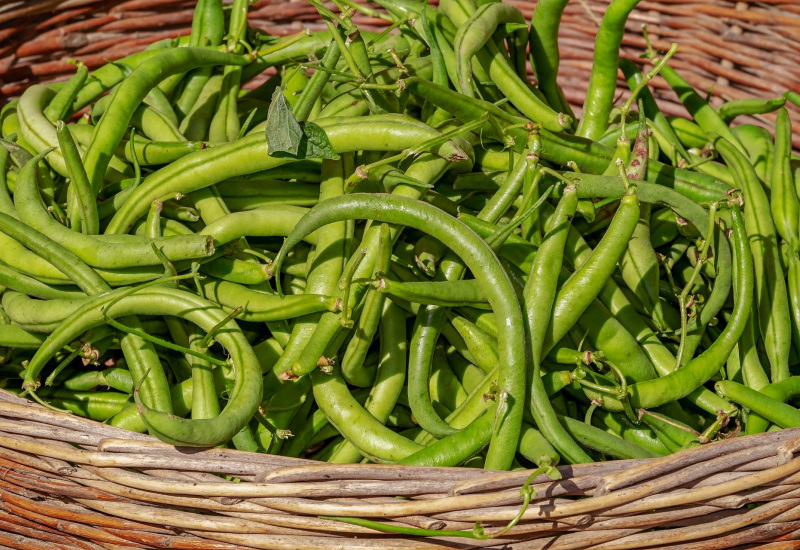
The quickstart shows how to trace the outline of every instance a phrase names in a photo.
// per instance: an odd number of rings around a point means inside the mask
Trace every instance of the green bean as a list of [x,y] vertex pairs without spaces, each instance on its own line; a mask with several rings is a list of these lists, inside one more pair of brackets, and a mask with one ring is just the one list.
[[[362,311],[357,320],[353,335],[346,349],[341,361],[343,377],[351,384],[361,386],[371,386],[370,376],[364,376],[365,371],[362,367],[369,348],[377,331],[384,307],[385,297],[375,287],[367,290]],[[375,270],[376,276],[389,270],[390,266],[392,250],[389,227],[385,224],[380,227],[381,233],[379,244],[380,248]]]
[[777,399],[732,381],[725,380],[715,383],[716,391],[729,399],[738,403],[771,422],[783,428],[800,427],[800,411],[793,407]]
[[96,235],[99,231],[99,223],[95,198],[92,193],[77,147],[68,127],[60,119],[56,125],[56,131],[60,148],[65,161],[70,183],[70,189],[76,198],[80,211],[71,215],[79,217],[81,230],[87,235]]
[[[464,259],[479,279],[484,278],[485,291],[498,317],[512,319],[520,317],[511,286],[504,272],[498,272],[495,258],[485,243],[464,228],[457,220],[444,216],[434,208],[414,200],[392,195],[349,196],[325,201],[325,207],[315,207],[297,226],[284,245],[275,261],[275,271],[278,272],[287,250],[303,235],[313,230],[314,226],[336,221],[340,217],[353,217],[367,214],[370,219],[392,223],[405,223],[428,231]],[[507,399],[489,448],[487,467],[496,467],[511,463],[514,448],[502,448],[502,441],[517,441],[521,419],[521,400],[524,396],[524,363],[511,350],[514,344],[521,344],[522,337],[511,322],[505,323],[499,337],[501,355],[499,384],[506,394]]]
[[88,76],[88,69],[82,62],[78,61],[76,74],[72,76],[68,82],[59,90],[44,110],[43,114],[49,121],[54,123],[59,120],[64,120],[70,113],[73,101],[80,90],[84,85]]
[[111,368],[101,371],[91,371],[74,376],[62,383],[66,389],[76,391],[89,391],[99,386],[104,386],[115,389],[126,394],[131,395],[134,390],[133,381],[130,374],[127,370],[119,368]]
[[48,300],[57,299],[63,299],[72,300],[81,298],[87,296],[84,292],[74,287],[54,287],[46,284],[35,278],[28,276],[13,269],[3,264],[0,264],[0,284],[8,289],[16,291],[32,297]]
[[605,132],[614,97],[619,60],[619,52],[626,22],[630,13],[640,0],[612,0],[603,17],[595,41],[593,64],[584,106],[584,113],[577,130],[576,135],[594,140],[598,138]]
[[294,318],[320,311],[338,311],[340,307],[340,301],[337,297],[312,294],[307,292],[301,295],[280,297],[268,291],[253,289],[232,282],[217,280],[209,277],[200,281],[201,288],[204,296],[218,303],[227,311],[231,311],[237,308],[243,308],[238,316],[241,320],[254,322],[265,321],[271,321]]
[[[759,392],[769,398],[774,399],[782,403],[786,403],[790,399],[796,396],[800,393],[800,387],[798,384],[800,378],[796,377],[790,377],[783,381],[765,386],[759,389]],[[767,430],[769,426],[769,421],[752,410],[751,411],[746,424],[746,434],[752,434],[761,433]],[[776,412],[772,414],[778,414],[778,410]]]
[[535,74],[539,89],[553,108],[572,116],[572,113],[560,87],[556,81],[559,65],[558,30],[564,10],[567,4],[567,0],[546,0],[537,4],[531,22],[529,41],[530,60]]
[[499,26],[510,23],[525,23],[524,17],[518,9],[508,4],[498,3],[490,3],[482,6],[473,13],[467,21],[460,26],[455,37],[454,46],[456,57],[456,72],[458,80],[457,84],[462,94],[472,97],[474,96],[471,85],[472,77],[471,61],[474,55],[485,46]]
[[732,317],[722,333],[708,349],[679,369],[656,380],[650,380],[636,383],[628,388],[633,406],[637,408],[653,408],[685,397],[713,376],[726,360],[742,333],[751,309],[753,300],[753,260],[738,203],[734,202],[731,208],[733,224],[733,242],[736,260],[735,268],[739,273]]
[[38,392],[55,406],[94,420],[102,422],[107,420],[120,412],[130,400],[130,395],[114,392],[78,392],[61,389],[52,390],[47,387]]
[[663,66],[661,75],[676,93],[682,103],[699,127],[706,133],[715,133],[728,141],[740,151],[744,152],[742,145],[733,134],[717,112],[693,89],[691,85],[678,74],[675,70],[668,66]]
[[438,441],[418,451],[399,461],[398,464],[422,466],[458,466],[483,449],[494,428],[496,407],[492,405],[485,413],[466,428],[444,439]]
[[[406,363],[405,319],[400,309],[392,303],[386,303],[381,314],[380,329],[381,357],[376,374],[375,384],[371,388],[364,404],[364,409],[380,422],[387,422],[403,389],[403,384],[405,379]],[[362,454],[358,452],[356,447],[348,442],[339,448],[330,457],[330,462],[354,462],[361,458]]]
[[[205,46],[219,46],[222,42],[224,31],[224,18],[221,0],[202,0],[197,3],[192,23],[192,29],[188,44],[192,47]],[[211,69],[207,67],[191,70],[185,78],[185,83],[180,95],[175,104],[176,109],[182,118],[193,108],[202,92],[204,86],[211,76]]]
[[538,427],[549,441],[558,451],[561,456],[573,463],[591,462],[591,458],[583,451],[559,424],[542,384],[540,367],[545,343],[546,333],[550,330],[551,318],[557,295],[558,274],[561,268],[559,258],[562,258],[570,221],[577,205],[577,194],[574,187],[566,188],[534,262],[526,286],[524,295],[525,299],[526,329],[529,335],[530,357],[533,367],[529,376],[530,392],[530,408]]
[[796,194],[790,162],[792,129],[788,111],[782,107],[778,112],[776,125],[771,178],[771,210],[776,229],[781,238],[788,243],[794,253],[800,252],[800,202]]
[[728,101],[719,107],[717,111],[720,117],[726,124],[730,124],[736,117],[746,115],[753,115],[769,113],[776,111],[783,107],[786,101],[785,97],[767,99],[751,98]]
[[777,382],[788,377],[788,356],[791,343],[791,325],[786,284],[782,274],[776,231],[772,219],[768,199],[749,161],[729,142],[723,138],[718,137],[713,141],[721,155],[732,166],[738,182],[742,189],[748,214],[745,218],[745,225],[752,247],[755,270],[758,320],[758,324],[770,362],[771,370],[771,381]]
[[92,142],[87,149],[84,162],[89,180],[96,194],[101,187],[103,175],[109,159],[124,135],[125,126],[119,123],[129,121],[135,109],[153,87],[166,77],[198,67],[212,65],[242,65],[248,62],[248,58],[199,48],[176,48],[159,54],[145,61],[134,70],[130,77],[126,78],[117,90],[108,108],[96,128]]
[[670,126],[681,144],[686,147],[691,147],[701,149],[708,145],[709,140],[707,134],[699,125],[694,122],[681,117],[667,117]]
[[587,447],[608,456],[618,459],[629,459],[658,457],[658,454],[639,446],[635,443],[628,441],[570,417],[559,415],[558,419],[570,435]]
[[[21,171],[14,198],[16,208],[22,220],[29,224],[35,229],[46,232],[55,241],[77,255],[82,260],[93,266],[105,268],[120,268],[153,265],[161,262],[154,252],[150,241],[132,237],[118,241],[103,240],[94,236],[81,234],[69,230],[54,220],[46,211],[41,203],[36,177],[36,165],[45,152],[27,164]],[[187,236],[153,241],[164,253],[168,258],[175,260],[208,257],[213,251],[210,237]]]
[[30,332],[23,329],[15,325],[7,324],[0,324],[0,346],[9,348],[28,349],[37,349],[41,346],[45,339],[44,335]]
[[450,307],[470,306],[481,308],[488,302],[482,291],[480,286],[476,280],[465,280],[432,282],[399,282],[381,278],[377,287],[379,292],[408,301],[420,304],[429,304]]
[[640,424],[636,425],[631,422],[623,415],[617,413],[613,413],[598,408],[591,417],[597,427],[603,427],[626,440],[654,453],[662,456],[670,454],[670,450],[660,441],[653,431],[648,426]]
[[179,445],[210,446],[229,440],[252,416],[261,399],[260,369],[257,358],[236,324],[210,302],[183,291],[161,287],[146,288],[130,296],[130,290],[123,289],[105,294],[88,302],[49,336],[46,342],[31,361],[26,378],[33,379],[52,353],[87,329],[104,324],[106,319],[144,313],[151,315],[178,315],[208,331],[212,330],[219,322],[224,322],[227,329],[216,333],[215,338],[222,343],[230,355],[234,365],[235,383],[228,404],[217,418],[186,421],[153,409],[141,402],[138,392],[133,394],[148,429],[163,440]]
[[768,190],[771,186],[771,181],[770,176],[773,170],[771,166],[774,157],[772,136],[769,131],[762,127],[749,124],[741,124],[730,129],[743,145],[747,156],[752,164],[758,177]]

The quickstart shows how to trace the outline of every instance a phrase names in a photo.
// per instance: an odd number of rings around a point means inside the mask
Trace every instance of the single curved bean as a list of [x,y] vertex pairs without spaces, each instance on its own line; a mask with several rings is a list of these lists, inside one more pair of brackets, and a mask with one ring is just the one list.
[[773,219],[778,233],[789,245],[794,254],[800,253],[800,201],[797,196],[790,161],[792,146],[792,129],[788,111],[783,107],[778,112],[775,129],[775,143],[773,154],[771,181],[771,199],[770,203]]
[[715,383],[716,391],[725,397],[740,404],[765,419],[783,428],[792,428],[800,426],[800,410],[766,394],[729,380],[725,380]]
[[491,436],[494,428],[496,408],[493,404],[485,413],[466,428],[444,439],[437,441],[397,462],[397,464],[423,466],[458,466],[483,449]]
[[26,378],[35,377],[54,352],[88,329],[105,324],[105,318],[113,318],[139,314],[179,316],[207,331],[212,330],[219,322],[225,322],[224,329],[216,333],[215,337],[225,348],[233,360],[235,381],[228,403],[219,416],[213,419],[194,420],[188,421],[153,409],[143,404],[136,393],[137,404],[149,431],[163,440],[177,445],[210,446],[229,441],[254,414],[261,400],[261,370],[257,359],[245,337],[234,321],[229,319],[223,311],[207,300],[183,291],[162,287],[146,288],[132,295],[127,288],[107,293],[88,302],[51,334],[29,364],[30,375],[26,372]]
[[82,291],[74,287],[63,287],[59,288],[48,285],[35,278],[30,277],[3,264],[0,264],[0,285],[7,288],[33,297],[47,300],[58,299],[64,299],[71,300],[83,298],[87,295]]
[[68,126],[60,120],[56,123],[56,130],[58,141],[66,166],[70,182],[69,190],[75,196],[80,212],[68,212],[69,217],[78,217],[80,228],[85,234],[94,235],[99,234],[99,222],[95,197],[94,196],[81,160],[78,149]]
[[592,69],[589,80],[589,84],[584,103],[584,113],[577,130],[576,135],[594,140],[600,137],[607,128],[609,114],[613,104],[619,61],[619,51],[628,17],[640,0],[613,0],[606,9],[596,36]]
[[559,111],[572,115],[570,108],[557,81],[559,62],[558,32],[563,12],[569,0],[544,0],[537,3],[532,17],[529,38],[530,61],[534,71],[539,89],[553,108]]
[[88,76],[88,69],[82,62],[78,61],[76,74],[72,76],[68,82],[59,90],[44,110],[43,114],[49,121],[54,123],[59,120],[64,120],[70,113],[73,102],[78,93],[84,85]]
[[23,294],[12,291],[5,291],[2,296],[2,308],[13,323],[28,331],[50,333],[66,318],[86,302],[88,298],[73,300],[34,300]]
[[497,3],[489,3],[482,6],[475,11],[466,22],[460,26],[455,37],[454,46],[456,57],[456,65],[457,83],[461,93],[474,98],[471,84],[472,78],[471,62],[476,53],[485,46],[499,26],[510,23],[525,23],[525,19],[519,9],[509,4]]
[[566,416],[558,415],[558,419],[570,435],[586,447],[616,459],[631,459],[652,458],[660,455],[641,447],[634,443],[613,435],[607,432]]
[[[764,395],[785,404],[790,399],[800,394],[800,377],[793,376],[782,381],[762,387],[759,391]],[[768,420],[751,410],[750,414],[747,419],[746,428],[746,434],[752,434],[762,433],[767,430],[770,424]]]
[[227,281],[216,280],[209,277],[199,281],[205,297],[221,305],[227,311],[231,311],[237,308],[243,308],[237,318],[245,321],[256,322],[271,321],[294,318],[320,311],[338,311],[340,307],[340,301],[337,297],[307,293],[298,295],[281,297],[261,290],[252,289],[248,287]]
[[[288,250],[304,235],[318,227],[334,221],[363,217],[387,223],[400,223],[424,230],[440,240],[463,259],[479,280],[483,280],[487,295],[500,322],[499,344],[501,360],[501,369],[498,383],[506,395],[505,411],[501,411],[489,450],[487,467],[507,467],[511,462],[520,430],[524,392],[525,369],[523,360],[512,350],[523,344],[523,337],[520,328],[521,318],[514,292],[506,275],[498,265],[496,258],[486,244],[458,221],[448,217],[429,205],[398,195],[359,195],[328,199],[310,211],[298,224],[285,243],[275,260],[275,272],[279,274],[280,266]],[[514,444],[510,449],[505,444],[512,440]]]
[[726,124],[730,124],[736,117],[769,113],[773,112],[783,107],[786,101],[785,97],[767,99],[757,98],[750,98],[728,101],[716,109],[720,117]]
[[483,308],[488,302],[477,280],[436,281],[400,282],[382,278],[377,285],[378,291],[413,303],[438,305],[448,307],[454,307],[469,306]]
[[129,371],[119,368],[111,368],[101,371],[91,371],[74,376],[64,381],[63,385],[66,389],[74,391],[89,391],[99,386],[105,386],[130,395],[133,393],[134,389],[133,381]]
[[[405,333],[405,317],[400,309],[392,303],[386,303],[383,309],[379,326],[380,334],[381,358],[378,365],[375,382],[364,402],[364,409],[380,422],[387,422],[393,410],[402,391],[406,375],[406,362],[407,348]],[[338,448],[331,456],[328,462],[354,462],[364,456],[349,442]]]
[[733,224],[733,246],[735,258],[735,268],[740,273],[737,277],[738,287],[735,292],[734,309],[730,320],[721,334],[708,349],[682,367],[659,379],[640,382],[628,387],[632,405],[636,408],[653,408],[685,397],[712,377],[726,361],[743,331],[752,306],[754,285],[753,276],[753,260],[738,203],[734,203],[731,208]]
[[[259,237],[286,236],[309,209],[304,208],[285,206],[281,207],[261,208],[244,212],[229,213],[210,222],[201,230],[201,234],[212,236],[215,248],[244,237]],[[316,244],[316,234],[308,235],[305,240],[311,244]]]

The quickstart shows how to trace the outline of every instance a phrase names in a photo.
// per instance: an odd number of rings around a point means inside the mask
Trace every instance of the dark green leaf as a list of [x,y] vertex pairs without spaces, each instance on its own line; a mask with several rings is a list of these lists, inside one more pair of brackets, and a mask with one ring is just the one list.
[[[303,158],[312,158],[331,159],[335,160],[340,158],[333,148],[324,130],[320,127],[312,122],[305,122],[303,125],[304,141],[307,142],[307,147]],[[301,142],[301,149],[303,145]]]

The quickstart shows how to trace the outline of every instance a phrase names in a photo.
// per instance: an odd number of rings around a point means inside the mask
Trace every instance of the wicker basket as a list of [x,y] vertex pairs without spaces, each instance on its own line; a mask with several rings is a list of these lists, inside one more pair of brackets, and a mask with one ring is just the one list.
[[[420,538],[386,533],[318,516],[347,516],[376,519],[393,526],[469,531],[478,520],[491,535],[517,514],[521,504],[519,488],[529,473],[368,465],[333,465],[283,457],[226,450],[179,449],[145,436],[42,408],[0,390],[0,549],[188,548],[192,549],[427,548],[634,549],[800,548],[800,428],[713,443],[663,458],[560,467],[563,480],[535,479],[536,497],[518,525],[498,538],[483,541],[442,535]],[[622,54],[635,60],[643,47],[639,24],[648,23],[657,48],[677,40],[683,48],[672,64],[701,91],[713,87],[713,101],[753,96],[773,97],[789,89],[800,92],[800,7],[796,0],[769,0],[755,4],[717,0],[683,3],[678,0],[643,1],[631,19]],[[64,79],[73,70],[66,57],[79,57],[91,68],[136,51],[152,40],[188,33],[194,0],[6,0],[0,6],[0,98],[16,96],[31,83]],[[560,79],[570,102],[578,108],[585,92],[597,19],[607,1],[587,0],[570,3],[561,29],[562,59]],[[252,11],[252,24],[275,34],[317,27],[316,11],[303,1],[260,1]],[[666,114],[685,114],[677,99],[658,78],[652,84]],[[796,140],[800,141],[800,112],[793,110]],[[528,17],[536,2],[517,2]],[[361,17],[359,26],[380,26],[382,22]]]
[[[789,90],[800,93],[800,3],[795,0],[765,0],[758,2],[726,0],[643,0],[630,17],[621,55],[636,62],[645,47],[640,25],[647,24],[654,47],[665,50],[676,40],[682,48],[670,63],[698,90],[710,91],[714,107],[726,100],[753,97],[776,97]],[[195,0],[3,0],[0,4],[0,99],[16,96],[33,82],[63,80],[75,69],[66,59],[77,56],[91,69],[139,50],[154,40],[189,34]],[[578,114],[586,92],[597,26],[609,0],[573,0],[565,11],[560,32],[562,55],[559,79],[568,100]],[[304,28],[322,28],[316,10],[304,0],[259,0],[251,11],[250,23],[272,34],[289,34]],[[664,80],[657,78],[650,85],[666,115],[688,115]],[[800,109],[791,106],[795,149],[800,151]],[[508,0],[530,18],[536,1]],[[774,114],[756,118],[742,117],[735,122],[761,124],[774,122]],[[365,28],[386,24],[381,20],[358,16],[354,22]],[[627,94],[628,87],[620,80],[618,94]]]

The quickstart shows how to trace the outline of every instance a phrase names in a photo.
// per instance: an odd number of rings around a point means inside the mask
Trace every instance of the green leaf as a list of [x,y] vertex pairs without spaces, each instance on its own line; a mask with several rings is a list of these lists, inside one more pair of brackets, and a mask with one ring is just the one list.
[[340,158],[333,148],[324,130],[319,126],[312,122],[304,122],[303,127],[304,140],[301,143],[301,150],[305,144],[306,149],[302,158],[316,158],[336,160]]
[[316,158],[336,160],[340,158],[331,145],[325,131],[319,126],[311,122],[298,123],[281,89],[277,88],[273,94],[266,123],[266,137],[270,155],[279,158],[286,158],[307,159]]
[[283,94],[283,90],[279,87],[274,91],[268,113],[265,132],[270,154],[285,153],[293,157],[297,156],[303,135],[303,131],[293,114]]

